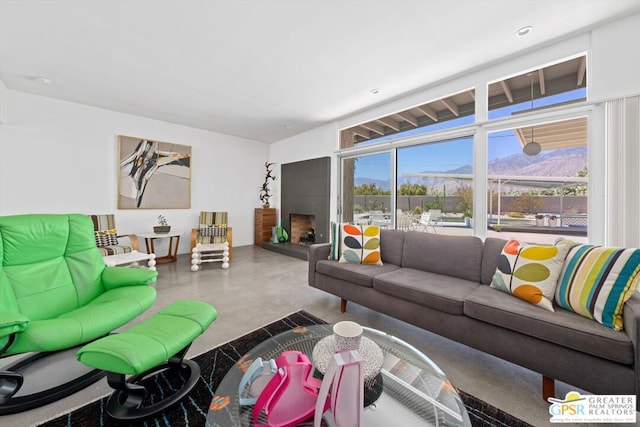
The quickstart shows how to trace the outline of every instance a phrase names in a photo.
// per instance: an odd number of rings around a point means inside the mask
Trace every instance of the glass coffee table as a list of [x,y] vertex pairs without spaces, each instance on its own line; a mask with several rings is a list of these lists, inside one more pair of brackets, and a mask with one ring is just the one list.
[[[416,426],[471,426],[470,420],[462,400],[442,370],[424,354],[404,341],[383,332],[365,327],[363,336],[368,338],[377,344],[382,351],[384,360],[380,373],[374,380],[365,382],[365,408],[363,414],[363,426],[385,426],[396,425],[405,427]],[[207,426],[253,426],[252,406],[239,406],[238,386],[244,373],[256,358],[275,359],[284,350],[297,350],[303,352],[313,361],[312,356],[315,345],[324,338],[332,334],[332,324],[299,327],[275,336],[259,344],[241,358],[227,373],[216,390],[207,415]],[[299,425],[304,426],[313,426],[313,418]]]

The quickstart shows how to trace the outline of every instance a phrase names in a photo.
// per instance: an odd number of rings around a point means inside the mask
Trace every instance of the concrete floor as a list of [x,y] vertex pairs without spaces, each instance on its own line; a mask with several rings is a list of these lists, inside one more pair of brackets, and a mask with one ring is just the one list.
[[[222,271],[219,263],[205,264],[199,272],[190,272],[190,257],[181,254],[176,263],[158,266],[159,277],[156,286],[158,293],[157,302],[138,321],[150,316],[169,303],[179,299],[197,299],[211,303],[218,311],[218,318],[207,331],[194,342],[188,356],[199,354],[291,313],[303,309],[331,323],[343,320],[353,320],[363,325],[386,331],[416,346],[441,367],[455,386],[535,426],[550,425],[549,404],[542,399],[540,375],[355,304],[349,303],[346,314],[339,313],[339,298],[307,286],[307,262],[252,246],[234,247],[231,268]],[[0,425],[20,427],[35,425],[108,394],[110,390],[105,379],[76,394],[49,405],[18,414],[0,416]],[[577,389],[556,381],[556,397],[564,397],[567,392]]]

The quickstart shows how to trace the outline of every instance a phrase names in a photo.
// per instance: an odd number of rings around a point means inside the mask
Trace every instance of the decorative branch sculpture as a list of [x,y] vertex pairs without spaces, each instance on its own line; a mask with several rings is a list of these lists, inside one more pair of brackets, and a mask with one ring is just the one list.
[[269,186],[269,181],[275,181],[277,177],[273,174],[273,170],[272,168],[275,163],[271,163],[265,162],[266,173],[265,176],[265,180],[260,189],[259,197],[264,207],[269,207],[269,200],[272,195]]

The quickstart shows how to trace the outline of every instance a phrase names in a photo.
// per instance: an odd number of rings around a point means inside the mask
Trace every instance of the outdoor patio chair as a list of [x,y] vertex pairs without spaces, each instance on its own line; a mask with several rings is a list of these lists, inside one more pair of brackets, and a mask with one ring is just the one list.
[[419,220],[419,231],[427,231],[428,233],[428,226],[429,228],[430,226],[437,235],[437,231],[432,221],[431,220],[431,214],[428,212],[423,212]]
[[410,230],[414,229],[414,216],[411,214],[407,212],[408,213],[399,213],[397,216],[397,229],[400,230]]
[[370,211],[369,216],[369,221],[371,225],[375,225],[380,227],[385,228],[389,226],[391,222],[388,216],[385,216],[382,211],[381,211],[375,210],[377,211]]
[[434,226],[435,225],[443,226],[442,213],[440,209],[430,209],[429,212],[430,216],[430,220]]

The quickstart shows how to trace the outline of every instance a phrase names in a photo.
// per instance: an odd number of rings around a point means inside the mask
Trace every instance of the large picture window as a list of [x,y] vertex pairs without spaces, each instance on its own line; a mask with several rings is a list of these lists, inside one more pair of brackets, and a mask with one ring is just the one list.
[[[489,133],[488,138],[488,235],[496,237],[517,237],[523,240],[552,243],[560,236],[579,241],[586,241],[588,220],[587,117],[571,119]],[[540,145],[540,153],[530,156],[523,153],[523,147],[533,142]]]
[[[582,55],[487,83],[486,101],[475,100],[475,90],[470,89],[403,111],[342,130],[340,134],[342,183],[341,221],[374,224],[384,227],[447,234],[471,234],[504,238],[517,237],[530,241],[551,243],[562,235],[576,241],[586,241],[588,234],[588,109],[578,104],[587,97],[586,56]],[[476,108],[487,109],[476,115]],[[486,120],[476,122],[477,117],[486,117]]]
[[456,139],[423,144],[397,149],[397,186],[396,190],[397,220],[398,228],[437,232],[447,234],[471,234],[471,222],[473,207],[473,142],[471,137]]

